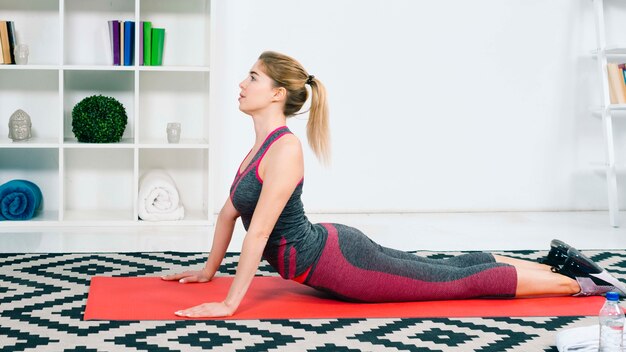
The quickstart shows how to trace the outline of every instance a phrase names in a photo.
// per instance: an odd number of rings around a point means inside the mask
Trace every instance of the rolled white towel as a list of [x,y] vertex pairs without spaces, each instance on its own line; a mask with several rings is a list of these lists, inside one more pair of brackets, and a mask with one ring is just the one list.
[[572,328],[559,331],[556,336],[556,343],[558,351],[563,352],[597,352],[599,343],[599,324],[594,325]]
[[168,173],[162,170],[152,170],[144,173],[139,182],[138,209],[138,215],[142,220],[153,221],[180,220],[184,218],[184,208],[180,200],[179,193],[173,180]]

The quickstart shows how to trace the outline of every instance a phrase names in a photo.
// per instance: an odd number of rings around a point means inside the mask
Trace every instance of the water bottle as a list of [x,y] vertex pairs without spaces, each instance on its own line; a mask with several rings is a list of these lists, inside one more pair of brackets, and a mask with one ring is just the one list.
[[619,305],[619,295],[615,292],[608,292],[606,295],[606,300],[599,314],[600,335],[599,344],[599,352],[622,352],[622,347],[623,333],[625,317],[624,313]]

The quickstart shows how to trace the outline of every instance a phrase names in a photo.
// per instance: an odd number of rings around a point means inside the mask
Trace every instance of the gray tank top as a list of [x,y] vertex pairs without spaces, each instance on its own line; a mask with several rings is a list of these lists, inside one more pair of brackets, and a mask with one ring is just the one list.
[[[327,235],[325,228],[321,225],[312,223],[306,218],[301,197],[303,186],[303,179],[294,190],[278,219],[275,226],[270,235],[262,256],[283,278],[291,279],[304,273],[318,258],[325,243]],[[238,169],[230,189],[231,202],[240,214],[245,229],[248,229],[262,189],[262,181],[258,174],[258,165],[271,145],[282,136],[291,132],[286,126],[278,128],[269,134],[244,171],[240,173],[241,165]]]

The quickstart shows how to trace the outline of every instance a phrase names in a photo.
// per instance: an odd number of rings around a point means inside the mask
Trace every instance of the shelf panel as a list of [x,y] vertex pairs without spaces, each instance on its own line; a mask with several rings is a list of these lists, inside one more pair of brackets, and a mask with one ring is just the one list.
[[30,64],[30,63],[25,65],[7,64],[0,64],[0,70],[45,70],[58,71],[61,67],[60,65],[56,65],[34,64]]
[[0,148],[58,148],[59,146],[58,140],[55,138],[46,138],[34,137],[28,140],[18,141],[13,141],[6,137],[2,137],[4,138],[0,138]]
[[103,65],[62,65],[60,68],[67,71],[134,71],[135,66],[125,66]]
[[616,111],[626,111],[626,104],[612,104],[608,106],[609,110]]
[[209,142],[205,139],[191,139],[181,138],[180,143],[168,143],[166,137],[159,139],[153,138],[155,139],[145,139],[142,143],[138,144],[138,147],[148,149],[150,148],[155,149],[163,148],[164,149],[209,149]]
[[50,69],[54,70],[61,69],[69,71],[75,70],[80,71],[133,71],[136,69],[140,71],[171,72],[210,72],[210,68],[206,66],[146,66],[136,65],[130,66],[104,65],[80,65],[66,64],[64,65],[40,65],[36,66],[24,65],[0,65],[0,68],[13,69]]
[[34,225],[44,225],[48,226],[59,221],[59,212],[54,210],[38,211],[33,218],[28,220],[16,221],[7,221],[9,220],[0,221],[0,228],[5,227],[30,227]]
[[129,221],[133,220],[132,217],[132,210],[128,209],[129,210],[66,210],[64,214],[64,221],[75,222],[86,222],[84,223],[102,221],[106,222]]
[[139,219],[137,223],[141,226],[203,226],[210,225],[206,212],[199,210],[191,210],[185,209],[185,219],[176,221],[146,221]]
[[128,149],[134,147],[134,142],[132,138],[122,138],[121,142],[115,143],[83,143],[79,142],[74,138],[65,138],[63,146],[65,148],[90,149]]
[[[622,45],[612,45],[606,47],[603,52],[608,57],[626,57],[626,46]],[[591,54],[595,56],[599,55],[600,51],[602,50],[596,49],[591,51]]]
[[146,71],[167,72],[210,72],[210,68],[207,66],[138,66],[139,71]]
[[[617,113],[617,116],[623,116],[622,112],[626,112],[626,104],[612,104],[607,107],[608,111],[613,113],[613,112]],[[604,107],[600,106],[594,106],[589,109],[592,114],[597,117],[602,117],[603,111],[605,110]]]

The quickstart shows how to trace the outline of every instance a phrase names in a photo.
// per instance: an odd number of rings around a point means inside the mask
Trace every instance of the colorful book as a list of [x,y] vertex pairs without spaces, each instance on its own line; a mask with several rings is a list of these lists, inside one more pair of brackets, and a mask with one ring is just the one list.
[[164,47],[165,35],[165,28],[152,28],[152,40],[151,47],[152,45],[151,56],[151,65],[158,66],[162,66],[162,60]]
[[12,63],[11,59],[9,41],[8,31],[7,26],[7,22],[5,21],[0,21],[0,39],[2,42],[2,50],[3,60],[5,64],[10,64]]
[[619,71],[619,75],[621,88],[623,96],[622,100],[622,104],[626,102],[626,83],[625,79],[626,75],[625,69],[626,71],[626,64],[620,64],[618,65]]
[[147,66],[151,66],[151,53],[152,49],[151,45],[152,41],[152,23],[149,21],[145,21],[143,24],[143,36],[144,34],[143,43],[143,64]]
[[139,37],[138,35],[139,41],[138,49],[139,53],[138,62],[139,65],[143,65],[143,39],[144,41],[143,34],[143,26],[144,22],[142,21],[140,21],[139,30]]
[[124,24],[124,66],[132,66],[134,62],[133,58],[134,48],[134,29],[135,25],[134,21],[125,21]]
[[120,35],[119,39],[120,57],[120,65],[124,65],[124,21],[120,21]]
[[109,27],[109,32],[111,45],[112,61],[112,65],[120,65],[120,56],[119,39],[119,35],[120,25],[118,20],[112,20],[108,21]]
[[607,66],[608,76],[610,95],[610,100],[611,104],[622,104],[626,103],[626,86],[624,82],[623,75],[623,70],[620,71],[619,65],[615,63],[608,63]]
[[9,42],[9,48],[11,59],[11,61],[14,65],[16,62],[14,52],[14,50],[17,44],[15,29],[13,21],[7,21],[7,27]]

